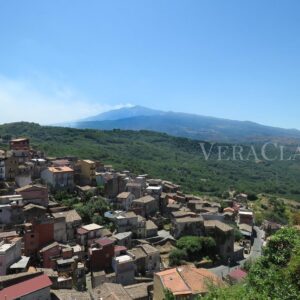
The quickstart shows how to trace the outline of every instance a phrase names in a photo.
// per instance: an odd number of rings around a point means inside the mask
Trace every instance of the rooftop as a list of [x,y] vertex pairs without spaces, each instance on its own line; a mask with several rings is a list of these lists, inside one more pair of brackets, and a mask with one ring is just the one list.
[[81,221],[81,217],[80,216],[75,209],[71,209],[73,210],[61,211],[63,212],[52,213],[53,217],[56,218],[65,217],[67,223],[77,221]]
[[119,263],[123,263],[132,261],[132,257],[128,255],[120,255],[122,256],[115,257],[115,260]]
[[204,223],[204,227],[207,228],[211,227],[212,228],[217,228],[224,232],[228,232],[233,230],[233,228],[225,223],[222,222],[217,220],[206,220]]
[[203,218],[201,217],[185,217],[181,218],[177,218],[175,219],[177,223],[190,223],[203,222]]
[[90,164],[94,164],[95,162],[91,160],[87,159],[83,160],[85,163]]
[[158,229],[158,228],[153,221],[149,220],[147,220],[146,223],[146,230],[154,230]]
[[145,189],[148,190],[154,190],[158,191],[162,189],[162,187],[160,186],[149,186]]
[[157,273],[156,275],[159,276],[165,288],[169,289],[174,295],[200,294],[204,294],[208,292],[210,284],[220,286],[224,285],[223,281],[218,277],[207,269],[197,268],[193,266],[181,266],[176,268],[171,269]]
[[183,279],[180,275],[176,268],[171,269],[167,270],[157,273],[156,274],[160,279],[164,287],[165,288],[171,291],[175,296],[178,295],[183,295],[183,294],[187,295],[192,294],[192,292]]
[[132,300],[132,299],[128,294],[122,285],[118,284],[110,283],[104,283],[101,287],[101,289],[95,289],[93,295],[95,300]]
[[0,232],[0,239],[7,238],[11,237],[18,236],[18,233],[15,231],[10,231],[6,232]]
[[60,300],[72,300],[70,299],[79,300],[88,300],[92,299],[89,294],[89,292],[80,292],[73,289],[71,290],[62,289],[58,290],[52,290],[52,293]]
[[12,265],[11,264],[10,269],[25,269],[27,266],[29,262],[30,258],[31,257],[22,256],[21,259],[20,259]]
[[62,258],[57,260],[57,264],[60,265],[71,264],[75,262],[77,259],[78,261],[78,257],[76,256],[71,257],[73,258],[64,259]]
[[30,295],[32,293],[42,289],[50,287],[53,284],[47,275],[41,275],[36,277],[35,277],[16,284],[5,288],[0,291],[0,299],[16,299],[26,295]]
[[208,270],[203,268],[199,269],[191,266],[182,266],[177,268],[178,271],[183,279],[189,287],[193,293],[198,293],[202,294],[208,292],[210,283],[217,286],[220,286],[224,285],[223,281],[217,276]]
[[73,169],[67,166],[62,166],[58,167],[49,167],[48,170],[53,173],[67,173],[67,172],[69,173],[74,172]]
[[239,215],[244,215],[253,216],[253,212],[252,211],[240,210],[239,213]]
[[25,142],[26,140],[26,142],[30,140],[27,138],[15,138],[17,139],[13,139],[9,142]]
[[104,238],[96,239],[98,240],[94,241],[103,247],[105,247],[105,246],[114,244],[114,241],[106,237],[102,237]]
[[112,236],[115,238],[119,240],[120,240],[131,237],[132,236],[132,232],[124,232],[122,233],[118,233]]
[[83,229],[88,231],[92,231],[97,230],[102,228],[104,227],[97,224],[93,223],[90,224],[82,226]]
[[45,189],[46,191],[47,187],[40,184],[29,184],[15,190],[17,193],[25,191],[31,189]]
[[157,249],[149,244],[145,244],[138,246],[141,247],[147,255],[156,253],[160,252]]
[[155,198],[151,197],[153,196],[148,195],[134,200],[133,201],[133,202],[138,203],[143,203],[145,204],[150,202],[155,201]]
[[197,215],[193,212],[189,211],[184,211],[178,210],[180,211],[175,211],[171,213],[174,218],[177,218],[190,216]]
[[123,192],[119,194],[118,194],[117,198],[120,199],[127,199],[130,195],[132,193],[128,192]]
[[23,209],[24,212],[28,211],[32,209],[37,209],[45,211],[47,210],[45,207],[31,203],[30,203],[26,205],[25,205]]
[[127,251],[127,248],[124,246],[118,246],[118,245],[114,247],[115,254],[116,252]]
[[125,289],[132,299],[136,300],[143,299],[147,299],[148,297],[148,288],[149,284],[147,283],[139,283],[133,285],[125,286]]
[[42,248],[40,251],[42,253],[49,250],[50,249],[54,248],[55,247],[59,246],[60,245],[56,242],[54,242]]
[[1,245],[0,246],[0,254],[2,252],[6,252],[8,250],[15,245],[12,243],[5,243]]
[[126,184],[126,187],[132,187],[141,188],[142,184],[140,183],[134,182],[130,182]]
[[123,213],[119,215],[116,217],[117,219],[132,218],[137,217],[136,213],[131,211],[129,211],[124,213]]
[[251,233],[253,232],[253,230],[252,226],[251,226],[247,224],[242,223],[238,225],[240,230],[243,231]]
[[144,258],[146,257],[146,253],[142,250],[144,249],[138,248],[133,248],[130,250],[128,250],[128,254],[129,253],[134,256],[134,259],[139,259]]

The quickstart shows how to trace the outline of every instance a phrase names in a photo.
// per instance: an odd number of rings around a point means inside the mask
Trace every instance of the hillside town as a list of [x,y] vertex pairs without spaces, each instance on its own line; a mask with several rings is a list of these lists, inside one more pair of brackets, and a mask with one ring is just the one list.
[[[48,299],[143,300],[149,299],[160,300],[165,299],[166,293],[170,293],[177,299],[194,299],[208,293],[210,284],[220,287],[242,282],[248,272],[243,267],[246,262],[260,256],[263,244],[266,238],[265,232],[274,232],[281,227],[277,224],[265,222],[261,228],[256,227],[254,212],[249,208],[247,194],[230,193],[226,199],[214,199],[204,196],[198,196],[182,193],[179,185],[164,179],[152,178],[146,174],[132,174],[129,170],[115,171],[112,165],[105,165],[103,162],[66,156],[60,157],[50,157],[38,149],[33,149],[28,138],[19,137],[11,140],[5,149],[0,150],[0,299]],[[193,238],[202,243],[202,250],[193,256],[193,252],[187,252],[188,255],[180,257],[183,252],[178,245],[194,241]],[[89,205],[96,206],[91,219],[81,213],[83,208]],[[76,204],[67,204],[64,198],[76,199]],[[98,209],[99,202],[103,207]]]

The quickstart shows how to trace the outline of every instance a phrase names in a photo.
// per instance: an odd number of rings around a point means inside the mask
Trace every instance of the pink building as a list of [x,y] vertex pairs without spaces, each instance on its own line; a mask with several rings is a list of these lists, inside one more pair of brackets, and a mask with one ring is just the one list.
[[48,192],[48,188],[46,186],[38,185],[27,185],[21,188],[17,189],[16,188],[16,193],[22,196],[24,204],[31,203],[47,207],[49,202]]

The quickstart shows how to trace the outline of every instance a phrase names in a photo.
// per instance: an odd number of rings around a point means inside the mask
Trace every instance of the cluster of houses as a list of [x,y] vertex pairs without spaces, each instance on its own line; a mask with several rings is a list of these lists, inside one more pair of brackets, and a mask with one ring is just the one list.
[[[241,260],[250,248],[253,235],[254,216],[252,211],[246,209],[247,195],[241,194],[222,203],[195,196],[182,193],[179,186],[168,181],[150,178],[147,174],[136,176],[129,171],[116,172],[111,165],[105,165],[99,161],[81,160],[74,157],[46,157],[44,153],[31,148],[29,138],[18,138],[10,141],[7,150],[0,150],[0,299],[134,299],[138,300],[155,299],[164,299],[164,292],[167,288],[179,299],[192,299],[196,295],[208,293],[207,278],[215,285],[224,285],[224,281],[207,269],[189,265],[170,268],[168,260],[162,259],[162,250],[165,245],[174,245],[179,238],[188,235],[213,237],[216,242],[218,255],[222,263]],[[85,224],[76,210],[60,205],[53,196],[58,190],[76,194],[84,204],[88,194],[96,198],[101,195],[112,209],[106,212],[103,217],[113,224],[113,229],[100,224]],[[243,243],[235,243],[235,227],[244,235]]]

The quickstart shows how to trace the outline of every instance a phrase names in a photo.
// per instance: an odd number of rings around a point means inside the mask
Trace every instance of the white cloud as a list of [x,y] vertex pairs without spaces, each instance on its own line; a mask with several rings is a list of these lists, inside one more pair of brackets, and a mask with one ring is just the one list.
[[132,106],[131,104],[127,104],[111,105],[94,101],[88,99],[78,91],[70,86],[59,84],[57,82],[49,80],[41,80],[41,78],[31,79],[13,79],[0,75],[0,123],[24,121],[36,122],[42,124],[51,124],[69,121],[73,121],[78,119],[95,115],[99,113],[113,109]]

